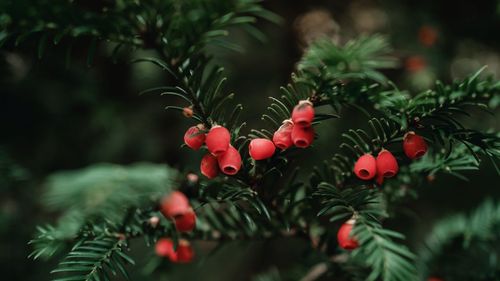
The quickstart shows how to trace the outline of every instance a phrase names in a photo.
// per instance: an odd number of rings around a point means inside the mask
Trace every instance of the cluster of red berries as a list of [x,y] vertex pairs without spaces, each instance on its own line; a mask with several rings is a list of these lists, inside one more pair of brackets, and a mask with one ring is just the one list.
[[197,151],[203,144],[205,144],[209,152],[202,158],[200,166],[201,173],[210,179],[216,177],[220,171],[228,175],[234,175],[241,169],[242,160],[238,150],[232,146],[230,142],[231,136],[229,131],[225,128],[221,126],[213,126],[207,134],[203,125],[199,124],[188,129],[184,136],[184,141],[187,146]]
[[190,205],[189,201],[183,193],[179,191],[174,191],[167,196],[162,199],[160,207],[160,211],[166,218],[174,221],[176,228],[179,232],[190,232],[195,228],[196,224],[196,215],[194,211]]
[[[382,149],[376,158],[370,154],[365,154],[358,158],[354,166],[354,172],[359,179],[366,180],[370,180],[376,177],[376,181],[380,186],[383,182],[384,178],[389,178],[393,177],[397,174],[399,167],[396,159],[390,151]],[[412,132],[408,132],[403,139],[403,149],[408,158],[412,159],[416,159],[424,155],[427,150],[427,145],[424,138]]]
[[284,121],[282,126],[273,134],[273,141],[277,147],[283,150],[288,148],[294,145],[300,148],[305,148],[311,145],[314,139],[314,131],[312,124],[315,114],[313,104],[307,100],[301,100],[294,108],[292,112],[291,120],[289,119]]
[[[242,164],[242,160],[238,150],[232,146],[230,142],[231,136],[229,131],[225,128],[221,126],[214,126],[207,132],[202,123],[189,128],[184,135],[184,141],[187,146],[196,151],[205,144],[209,152],[202,158],[200,166],[201,173],[210,179],[215,178],[221,170],[224,174],[231,175],[235,175],[240,169]],[[294,145],[297,147],[304,148],[312,144],[314,137],[314,130],[311,126],[315,115],[313,105],[309,100],[301,100],[298,105],[294,107],[291,120],[285,120],[280,128],[274,133],[272,141],[268,139],[262,138],[253,139],[249,145],[249,154],[255,160],[263,160],[273,156],[277,147],[284,150]]]
[[188,240],[180,239],[178,246],[176,250],[174,250],[174,244],[172,240],[168,238],[162,238],[157,241],[155,247],[155,251],[158,256],[168,258],[171,262],[178,263],[188,263],[192,261],[195,255],[193,250]]
[[[396,175],[399,169],[397,161],[390,151],[383,149],[376,158],[369,154],[362,155],[356,162],[354,166],[354,172],[360,179],[367,180],[373,179],[376,175],[376,181],[380,186],[383,182],[383,179],[392,177]],[[427,151],[427,145],[424,138],[410,131],[403,138],[403,149],[407,157],[413,160],[422,157]],[[352,250],[358,247],[359,244],[355,237],[352,237],[351,232],[355,223],[355,219],[350,219],[341,226],[337,234],[338,243],[341,248],[348,250]]]
[[[160,211],[166,218],[174,221],[177,231],[182,232],[190,232],[196,227],[196,215],[189,202],[188,198],[181,191],[174,191],[163,198],[160,204]],[[190,244],[187,240],[181,239],[177,248],[177,250],[174,250],[174,244],[172,240],[168,238],[162,238],[157,241],[155,248],[156,254],[161,257],[167,257],[171,262],[182,263],[190,262],[194,257],[194,252]],[[150,220],[151,225],[155,228],[159,221],[159,217],[152,217]]]
[[274,134],[272,141],[264,138],[253,139],[249,145],[249,155],[255,160],[263,160],[272,157],[277,147],[282,150],[285,150],[289,148],[293,145],[300,148],[305,148],[311,145],[314,139],[314,130],[311,126],[315,115],[313,104],[307,100],[302,100],[293,108],[291,119],[286,119]]

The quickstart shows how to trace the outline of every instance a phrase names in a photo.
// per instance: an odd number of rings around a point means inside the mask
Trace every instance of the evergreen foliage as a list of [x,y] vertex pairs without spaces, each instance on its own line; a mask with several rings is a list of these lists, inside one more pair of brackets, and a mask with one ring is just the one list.
[[[244,106],[230,102],[235,95],[224,90],[226,79],[223,68],[214,63],[207,47],[216,45],[239,51],[239,46],[224,39],[230,28],[242,28],[260,40],[264,36],[253,24],[259,17],[276,23],[280,19],[253,0],[135,1],[117,1],[96,11],[79,7],[68,1],[40,1],[19,12],[11,2],[2,3],[0,43],[17,45],[33,36],[39,41],[37,55],[42,56],[48,45],[65,41],[69,51],[78,37],[91,37],[87,60],[90,65],[99,42],[112,42],[114,58],[124,49],[153,49],[156,56],[132,59],[134,63],[153,63],[169,74],[171,84],[142,91],[184,100],[185,107],[168,105],[167,109],[182,111],[186,108],[193,109],[193,124],[202,123],[207,130],[216,125],[223,125],[230,130],[235,145],[243,157],[243,168],[238,174],[201,182],[198,192],[190,197],[199,219],[196,232],[182,235],[191,239],[208,239],[213,240],[267,238],[292,235],[310,240],[314,229],[320,229],[320,245],[327,245],[322,259],[331,266],[326,271],[341,270],[355,272],[363,280],[411,281],[427,277],[418,275],[417,260],[425,265],[441,252],[449,241],[459,237],[468,243],[472,239],[489,239],[500,218],[500,208],[489,201],[471,216],[460,215],[439,223],[426,243],[430,247],[416,256],[403,242],[405,235],[385,227],[399,201],[392,194],[396,186],[404,184],[420,185],[426,176],[442,172],[466,179],[462,171],[477,170],[486,156],[499,172],[500,136],[497,132],[482,132],[468,126],[461,118],[476,114],[471,108],[489,111],[497,107],[500,96],[500,81],[481,77],[482,70],[461,81],[456,81],[448,85],[438,81],[433,89],[414,94],[397,88],[381,71],[398,65],[387,42],[382,36],[360,37],[340,46],[327,39],[318,40],[307,49],[288,85],[281,88],[279,96],[271,97],[267,113],[262,116],[267,129],[246,129],[239,116]],[[158,215],[158,200],[185,182],[177,170],[165,166],[143,163],[125,167],[111,164],[96,165],[79,171],[59,173],[48,179],[44,202],[49,209],[61,213],[57,224],[40,227],[32,242],[34,259],[66,255],[53,272],[57,281],[82,280],[110,280],[112,274],[128,278],[128,266],[135,263],[126,252],[135,238],[143,237],[148,245],[166,235],[177,242],[180,236],[170,220],[162,219],[158,227],[152,227],[147,220]],[[316,114],[314,124],[341,117],[345,108],[357,110],[368,116],[365,128],[351,128],[342,134],[342,143],[331,159],[318,164],[307,183],[300,181],[292,159],[298,149],[279,151],[270,160],[257,163],[248,157],[247,145],[251,139],[259,137],[271,138],[273,133],[290,114],[296,104],[305,98],[328,113]],[[352,171],[355,160],[364,153],[377,153],[384,148],[393,148],[401,166],[401,172],[381,190],[373,183],[356,179]],[[411,164],[400,150],[401,139],[408,130],[417,131],[433,144],[426,156]],[[336,248],[334,227],[352,217],[357,218],[353,233],[362,246],[349,254]],[[278,270],[258,276],[254,280],[281,280]],[[328,257],[334,254],[348,255],[347,259],[339,262]],[[499,273],[496,266],[488,274]]]

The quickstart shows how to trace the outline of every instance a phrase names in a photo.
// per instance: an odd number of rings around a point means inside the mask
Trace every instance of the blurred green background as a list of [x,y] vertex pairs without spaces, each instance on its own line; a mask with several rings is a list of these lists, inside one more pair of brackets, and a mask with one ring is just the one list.
[[[167,84],[166,74],[149,64],[128,64],[130,58],[123,56],[115,63],[109,58],[110,46],[99,45],[92,67],[86,67],[86,43],[75,47],[70,65],[66,66],[64,46],[53,47],[40,61],[36,55],[36,40],[28,41],[17,48],[6,47],[0,50],[0,265],[4,280],[49,280],[50,263],[27,260],[30,249],[28,244],[37,224],[51,221],[57,214],[46,213],[39,201],[46,177],[56,171],[81,168],[99,162],[126,164],[141,161],[166,163],[183,171],[197,171],[200,155],[181,148],[183,132],[192,122],[176,112],[162,110],[168,104],[184,105],[181,101],[158,95],[138,95],[141,90]],[[399,68],[386,73],[399,86],[416,92],[433,86],[435,78],[450,82],[452,78],[462,78],[488,64],[487,73],[500,79],[500,2],[496,0],[472,1],[358,1],[299,1],[264,1],[263,5],[284,18],[283,24],[258,23],[268,38],[264,44],[235,29],[229,36],[244,47],[243,53],[213,48],[217,62],[225,67],[229,78],[228,89],[236,93],[236,99],[244,105],[243,120],[248,121],[247,129],[261,126],[260,117],[268,104],[268,96],[277,95],[279,87],[286,84],[307,43],[323,33],[344,42],[361,34],[382,33],[388,36],[401,63]],[[407,234],[411,244],[418,244],[435,220],[459,210],[474,208],[486,196],[500,198],[499,179],[491,164],[485,161],[481,171],[470,174],[470,183],[445,176],[438,178],[418,190],[419,198],[407,202],[398,219],[390,226]],[[186,265],[176,269],[175,280],[247,280],[251,274],[267,270],[272,265],[286,268],[300,259],[307,244],[292,240],[229,243],[194,270]],[[323,123],[319,129],[320,137],[314,148],[299,156],[304,164],[303,174],[338,148],[339,135],[346,129],[360,126],[366,119],[357,113],[347,111],[341,119]],[[469,123],[474,128],[499,128],[498,119],[479,112]],[[84,9],[97,9],[107,0],[74,1]],[[210,243],[197,243],[203,254],[215,246]],[[149,257],[153,249],[138,249]],[[147,280],[138,273],[136,280]]]

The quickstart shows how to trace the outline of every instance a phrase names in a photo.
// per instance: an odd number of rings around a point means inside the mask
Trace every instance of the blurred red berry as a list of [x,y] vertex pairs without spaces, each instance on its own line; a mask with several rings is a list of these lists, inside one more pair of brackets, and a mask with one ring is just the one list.
[[187,212],[183,214],[179,215],[174,218],[175,222],[176,229],[180,232],[189,232],[193,230],[195,228],[196,224],[196,215],[195,213],[192,209]]
[[413,73],[418,72],[422,70],[426,67],[426,63],[425,59],[421,56],[415,55],[416,56],[411,56],[406,59],[405,66],[406,70]]
[[431,26],[425,25],[420,28],[418,32],[418,36],[420,43],[426,47],[430,47],[434,45],[436,42],[438,37],[438,33],[436,29]]
[[155,246],[155,251],[158,256],[171,258],[177,255],[175,253],[174,250],[174,245],[172,240],[167,238],[162,238],[157,241],[157,242]]
[[173,191],[173,192],[163,198],[161,202],[160,210],[163,215],[168,218],[172,219],[178,215],[184,214],[191,208],[188,200],[186,196],[181,192],[177,191]]
[[177,248],[176,254],[176,258],[175,262],[182,263],[187,263],[191,262],[194,258],[195,255],[193,250],[189,242],[186,240],[181,239]]

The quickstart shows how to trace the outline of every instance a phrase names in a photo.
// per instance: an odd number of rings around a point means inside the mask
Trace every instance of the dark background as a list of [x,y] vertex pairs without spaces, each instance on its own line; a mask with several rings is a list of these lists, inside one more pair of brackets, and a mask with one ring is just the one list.
[[[85,43],[75,49],[69,68],[65,64],[64,46],[51,47],[41,60],[36,57],[36,42],[29,40],[20,47],[0,49],[0,270],[4,280],[48,280],[49,263],[27,260],[31,248],[27,245],[37,225],[52,221],[54,216],[43,211],[39,201],[45,178],[55,171],[80,168],[99,162],[126,164],[141,161],[165,163],[184,171],[197,170],[200,155],[181,148],[183,132],[192,122],[176,112],[163,110],[164,106],[180,101],[157,95],[137,95],[141,90],[166,84],[165,74],[149,64],[128,64],[129,57],[121,57],[116,64],[109,57],[109,47],[100,44],[92,67],[86,67]],[[248,128],[259,127],[261,115],[268,104],[267,96],[278,95],[279,86],[285,85],[302,53],[307,37],[316,32],[333,32],[342,43],[361,34],[381,33],[388,35],[401,64],[399,68],[385,73],[399,86],[414,92],[431,87],[435,79],[450,81],[474,72],[484,65],[488,65],[486,72],[498,78],[500,74],[500,2],[495,0],[472,1],[288,1],[264,1],[263,5],[284,18],[283,24],[257,23],[268,37],[266,44],[234,29],[229,36],[244,47],[245,53],[214,49],[218,63],[224,65],[229,78],[228,89],[235,92],[238,100],[245,108],[243,117],[249,124]],[[487,196],[499,198],[500,184],[491,164],[485,160],[480,171],[468,174],[471,182],[464,182],[448,176],[438,177],[433,182],[419,188],[419,199],[407,202],[408,215],[402,215],[393,227],[407,234],[411,243],[417,245],[435,220],[453,212],[473,208]],[[286,265],[301,255],[302,243],[293,240],[262,242],[251,244],[231,243],[195,271],[182,267],[176,270],[178,275],[186,271],[194,272],[193,280],[236,280],[245,280],[244,276],[267,269],[272,264]],[[341,132],[365,121],[363,116],[346,111],[343,118],[321,124],[319,142],[303,156],[304,167],[310,167],[338,149],[339,136]],[[498,128],[498,119],[479,114],[467,123],[474,128]],[[419,39],[419,31],[424,25],[438,34],[433,46],[425,46]],[[426,62],[419,71],[410,71],[405,61],[414,55]],[[86,5],[98,5],[100,0],[84,1]],[[340,29],[331,30],[334,20]],[[311,168],[304,168],[304,175]]]

